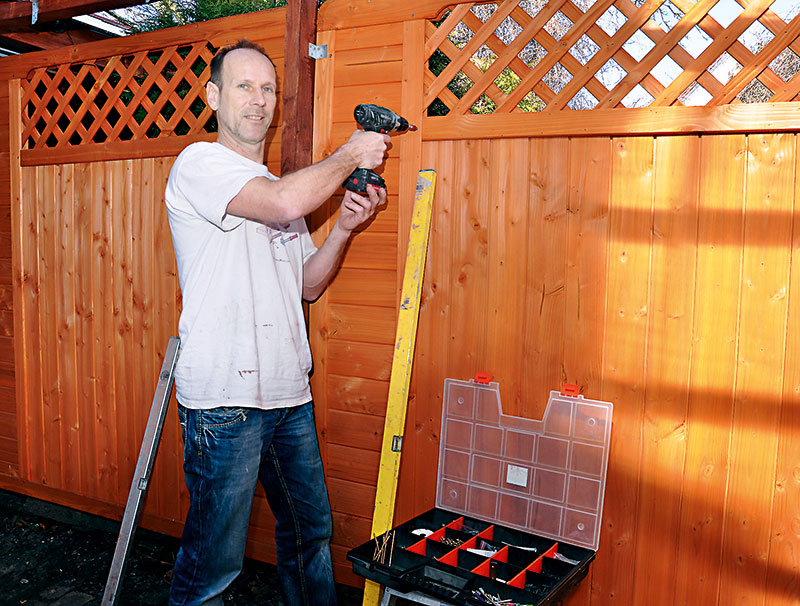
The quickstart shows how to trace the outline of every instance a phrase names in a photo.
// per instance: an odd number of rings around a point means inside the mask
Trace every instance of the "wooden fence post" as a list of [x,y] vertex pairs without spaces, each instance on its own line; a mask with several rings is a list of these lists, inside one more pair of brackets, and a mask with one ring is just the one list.
[[313,105],[314,65],[309,53],[309,43],[316,43],[317,0],[297,0],[287,3],[286,11],[283,97],[281,136],[281,176],[312,163],[313,131]]

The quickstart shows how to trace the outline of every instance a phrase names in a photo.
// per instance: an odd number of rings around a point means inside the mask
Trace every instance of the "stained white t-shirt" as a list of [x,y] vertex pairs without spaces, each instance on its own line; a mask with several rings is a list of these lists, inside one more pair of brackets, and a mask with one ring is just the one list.
[[218,143],[200,142],[188,146],[177,158],[170,172],[165,195],[183,299],[179,328],[181,347],[175,373],[177,400],[187,408],[210,408],[220,406],[271,408],[299,405],[311,399],[308,375],[311,368],[311,357],[302,307],[303,264],[316,251],[303,218],[284,225],[265,224],[226,214],[227,205],[249,180],[260,177],[277,180],[264,165],[254,162]]

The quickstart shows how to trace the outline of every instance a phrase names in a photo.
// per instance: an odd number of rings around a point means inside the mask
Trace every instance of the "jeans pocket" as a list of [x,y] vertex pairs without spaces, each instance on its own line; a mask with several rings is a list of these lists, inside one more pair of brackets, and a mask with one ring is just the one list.
[[239,407],[219,407],[212,409],[200,410],[198,413],[200,424],[203,430],[214,429],[220,429],[234,426],[247,420],[247,409]]

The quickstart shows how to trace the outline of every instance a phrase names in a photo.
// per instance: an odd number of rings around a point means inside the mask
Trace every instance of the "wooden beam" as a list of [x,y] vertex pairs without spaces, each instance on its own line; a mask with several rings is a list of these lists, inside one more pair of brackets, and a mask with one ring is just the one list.
[[242,37],[260,41],[270,55],[280,63],[282,59],[283,36],[265,40],[261,38],[264,31],[272,32],[275,25],[285,23],[285,8],[274,8],[259,13],[258,20],[251,13],[199,23],[195,23],[131,36],[126,36],[46,51],[41,51],[0,58],[0,80],[24,78],[33,70],[39,67],[72,63],[133,53],[143,50],[167,47],[179,40],[186,45],[203,39],[218,47],[233,43]]
[[38,50],[49,50],[79,44],[101,40],[108,40],[108,37],[91,31],[86,29],[80,29],[76,30],[70,30],[63,32],[49,32],[41,31],[37,32],[0,34],[0,43],[15,44],[23,45]]
[[[141,4],[143,0],[39,0],[39,7],[37,23],[46,23],[101,11],[117,9]],[[0,33],[7,33],[23,31],[30,31],[32,16],[32,3],[28,1],[5,1],[0,3]]]
[[316,41],[317,0],[297,0],[287,3],[285,27],[285,52],[282,88],[283,92],[281,151],[281,174],[284,175],[312,163],[313,136],[314,59],[309,56],[309,44]]
[[444,10],[456,4],[453,0],[405,0],[401,2],[377,2],[373,0],[352,0],[348,2],[328,2],[322,5],[319,16],[319,30],[322,31],[351,28],[380,24],[399,23],[414,19],[433,19],[442,14]]

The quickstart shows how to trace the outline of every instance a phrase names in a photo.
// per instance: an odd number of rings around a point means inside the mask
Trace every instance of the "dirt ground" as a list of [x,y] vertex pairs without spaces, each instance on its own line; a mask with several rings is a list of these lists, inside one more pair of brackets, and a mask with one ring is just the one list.
[[[103,593],[119,529],[120,523],[10,492],[0,490],[0,606],[99,606]],[[117,605],[122,606],[166,605],[172,569],[178,546],[176,538],[139,528],[135,537]],[[279,593],[275,566],[247,559],[242,573],[224,595],[224,603],[238,606],[283,604]],[[339,606],[354,606],[362,604],[362,591],[339,585]]]

